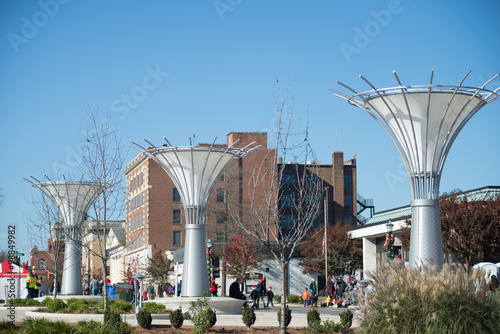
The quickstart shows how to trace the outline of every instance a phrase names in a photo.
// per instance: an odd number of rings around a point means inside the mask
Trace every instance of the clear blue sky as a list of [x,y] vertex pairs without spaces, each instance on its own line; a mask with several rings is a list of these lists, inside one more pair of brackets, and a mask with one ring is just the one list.
[[[369,90],[357,75],[362,74],[378,87],[397,85],[391,71],[396,70],[405,85],[428,84],[431,70],[435,69],[434,84],[456,85],[469,69],[473,71],[464,84],[479,87],[499,71],[500,1],[257,1],[241,0],[167,1],[102,1],[52,0],[30,1],[5,0],[0,2],[0,150],[1,162],[0,185],[6,200],[0,210],[0,248],[6,248],[7,225],[18,225],[17,246],[27,253],[30,246],[26,237],[26,214],[31,212],[32,188],[21,179],[31,176],[54,175],[53,166],[60,164],[64,173],[75,170],[71,153],[77,150],[88,124],[85,107],[99,108],[102,115],[111,114],[112,123],[126,145],[146,139],[160,144],[164,135],[175,145],[188,145],[188,136],[194,133],[198,142],[210,142],[217,136],[222,144],[230,131],[267,131],[272,128],[274,103],[278,100],[276,79],[284,86],[294,77],[295,114],[304,120],[308,105],[310,111],[309,128],[312,144],[323,163],[331,163],[331,151],[342,150],[346,160],[357,154],[359,194],[375,200],[376,212],[410,204],[410,188],[399,154],[387,135],[371,117],[336,97],[329,89],[341,81],[360,91]],[[500,100],[479,111],[459,135],[445,164],[440,191],[446,192],[499,184]],[[500,85],[500,79],[487,86],[493,90]],[[138,152],[130,150],[129,162]]]

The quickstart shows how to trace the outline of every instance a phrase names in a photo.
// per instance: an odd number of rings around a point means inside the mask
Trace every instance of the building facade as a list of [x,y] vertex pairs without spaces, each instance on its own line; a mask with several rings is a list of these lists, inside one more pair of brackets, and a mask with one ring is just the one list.
[[[127,212],[125,228],[126,238],[125,266],[129,268],[134,267],[145,269],[147,258],[152,256],[156,248],[171,252],[182,249],[184,245],[184,227],[185,221],[182,203],[177,189],[165,171],[153,160],[139,153],[126,167]],[[248,187],[255,170],[266,160],[277,161],[285,167],[294,162],[286,162],[276,159],[276,151],[267,147],[267,133],[253,132],[230,132],[227,137],[227,143],[223,146],[241,148],[253,142],[260,147],[245,157],[237,160],[225,170],[216,183],[209,200],[207,214],[206,237],[212,241],[214,254],[217,258],[224,244],[237,233],[242,232],[235,221],[243,222],[250,218],[250,208],[251,200]],[[330,224],[340,221],[350,224],[356,224],[357,211],[356,158],[344,162],[342,152],[332,152],[332,164],[325,164],[315,161],[309,163],[314,166],[328,199],[327,218]],[[323,204],[316,225],[324,223],[325,216]],[[137,258],[142,259],[137,265]]]

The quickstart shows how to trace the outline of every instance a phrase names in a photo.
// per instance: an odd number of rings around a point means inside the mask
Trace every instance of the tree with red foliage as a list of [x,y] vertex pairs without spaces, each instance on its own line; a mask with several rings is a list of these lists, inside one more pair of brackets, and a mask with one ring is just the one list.
[[[338,221],[333,226],[329,226],[327,230],[327,258],[329,274],[336,276],[343,274],[354,274],[355,270],[362,267],[362,248],[361,241],[351,239],[348,232],[351,226]],[[321,226],[309,232],[307,241],[301,245],[300,251],[305,257],[300,260],[299,264],[304,267],[304,273],[316,273],[325,271],[325,258],[321,251],[323,242],[324,233],[320,232],[325,228]]]
[[449,194],[443,194],[440,200],[440,213],[443,241],[444,252],[448,254],[452,254],[455,261],[459,262],[469,267],[477,263],[484,261],[489,261],[496,262],[500,261],[500,197],[492,198],[482,201],[469,201],[466,195],[460,191],[456,191]]
[[246,273],[257,267],[261,260],[260,258],[255,255],[256,251],[256,247],[252,245],[249,241],[243,239],[242,234],[238,234],[233,237],[232,241],[228,241],[226,244],[226,251],[221,255],[226,263],[227,274],[231,276],[240,277],[245,280]]
[[126,263],[126,270],[122,272],[123,277],[124,275],[125,281],[127,283],[131,280],[134,275],[138,274],[142,274],[144,271],[144,267],[145,267],[141,261],[139,255],[137,255],[133,257]]

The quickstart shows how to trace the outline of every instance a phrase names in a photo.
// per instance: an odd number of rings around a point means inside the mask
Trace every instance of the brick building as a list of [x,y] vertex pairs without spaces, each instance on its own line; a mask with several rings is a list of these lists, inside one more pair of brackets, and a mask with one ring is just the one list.
[[[126,266],[137,266],[137,259],[143,259],[139,266],[144,269],[147,256],[152,256],[155,247],[171,251],[182,249],[184,245],[184,226],[185,222],[183,208],[178,191],[166,172],[153,160],[139,153],[127,166],[125,171],[127,195],[126,238],[127,250],[125,256]],[[261,146],[245,157],[236,161],[230,165],[216,183],[209,200],[207,214],[206,237],[212,240],[214,252],[218,254],[223,244],[240,230],[234,220],[243,221],[249,218],[250,200],[248,186],[254,170],[265,160],[275,161],[276,151],[267,148],[267,133],[252,133],[230,132],[227,137],[227,146],[241,148],[253,142],[253,146]],[[355,224],[356,220],[356,158],[343,162],[343,152],[332,152],[332,164],[310,163],[318,166],[318,175],[324,187],[328,187],[328,222],[332,224],[336,221]],[[325,213],[321,212],[315,225],[324,223]],[[278,158],[278,164],[288,165]]]

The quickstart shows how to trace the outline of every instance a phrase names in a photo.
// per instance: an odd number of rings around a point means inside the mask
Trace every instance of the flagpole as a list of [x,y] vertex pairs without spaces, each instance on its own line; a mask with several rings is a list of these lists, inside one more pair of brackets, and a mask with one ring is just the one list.
[[[328,278],[328,274],[327,253],[327,234],[328,214],[328,191],[329,187],[326,187],[325,190],[324,211],[324,215],[325,215],[324,219],[325,223],[325,228],[323,244],[324,244],[325,265],[325,288]],[[327,295],[326,290],[326,288],[325,289],[325,295]]]

